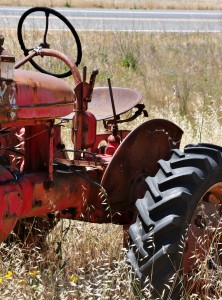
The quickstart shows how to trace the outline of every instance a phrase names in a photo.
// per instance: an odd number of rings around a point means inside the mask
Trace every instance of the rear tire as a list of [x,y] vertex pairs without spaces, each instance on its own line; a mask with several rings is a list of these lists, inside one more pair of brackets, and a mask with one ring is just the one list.
[[[199,144],[197,145],[188,145],[185,149],[184,153],[178,150],[173,150],[172,155],[169,161],[159,160],[159,166],[160,168],[155,177],[147,177],[146,181],[148,189],[143,199],[138,199],[136,203],[138,215],[135,223],[131,225],[129,231],[131,247],[128,253],[128,258],[135,275],[134,286],[135,292],[140,295],[147,289],[150,294],[149,299],[183,299],[187,289],[191,290],[198,287],[198,283],[185,280],[195,273],[195,261],[196,255],[203,260],[209,250],[209,245],[212,241],[212,229],[213,227],[218,229],[221,225],[222,205],[222,148],[209,144]],[[207,241],[203,239],[208,230],[211,232],[207,237]],[[220,238],[216,243],[221,244],[221,233]],[[201,246],[199,242],[201,239]]]

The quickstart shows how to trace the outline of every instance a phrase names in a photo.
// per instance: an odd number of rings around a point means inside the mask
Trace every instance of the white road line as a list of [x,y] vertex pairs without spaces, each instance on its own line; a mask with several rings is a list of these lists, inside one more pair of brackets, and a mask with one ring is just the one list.
[[[191,18],[187,19],[186,18],[182,19],[160,18],[132,18],[124,17],[120,19],[121,18],[111,17],[71,17],[73,16],[69,17],[69,20],[110,20],[117,21],[115,20],[124,21],[162,21],[166,22],[168,21],[173,22],[177,22],[181,21],[186,22],[222,22],[222,18],[220,19],[189,19]],[[28,20],[35,19],[45,19],[45,16],[33,16]],[[15,19],[18,18],[20,18],[20,16],[8,15],[7,16],[3,16],[3,17]],[[55,16],[50,16],[50,19],[59,19]]]

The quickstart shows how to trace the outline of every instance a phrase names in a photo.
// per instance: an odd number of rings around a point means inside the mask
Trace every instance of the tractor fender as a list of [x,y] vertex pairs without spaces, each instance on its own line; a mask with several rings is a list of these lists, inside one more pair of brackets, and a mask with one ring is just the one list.
[[170,121],[162,119],[153,119],[141,124],[132,131],[130,133],[119,146],[107,168],[103,175],[101,183],[106,191],[110,208],[111,215],[113,223],[127,224],[131,223],[134,213],[134,205],[136,200],[143,197],[147,189],[147,185],[144,179],[148,176],[154,176],[159,168],[158,161],[161,159],[168,160],[171,154],[171,150],[179,148],[183,132],[182,129]]

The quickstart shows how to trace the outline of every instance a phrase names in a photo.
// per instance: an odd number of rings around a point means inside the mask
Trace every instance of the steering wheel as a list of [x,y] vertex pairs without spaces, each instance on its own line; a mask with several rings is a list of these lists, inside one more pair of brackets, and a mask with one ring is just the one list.
[[[50,14],[51,14],[57,17],[65,23],[66,25],[70,30],[73,36],[77,46],[77,58],[75,63],[77,67],[81,61],[82,55],[82,50],[80,40],[78,35],[71,23],[60,13],[50,8],[44,7],[35,7],[26,11],[21,17],[18,24],[17,33],[18,38],[21,48],[23,51],[25,56],[28,56],[30,50],[32,50],[35,48],[29,49],[26,48],[24,43],[22,33],[22,29],[23,23],[27,16],[35,12],[44,12],[46,20],[45,29],[43,40],[39,45],[39,47],[44,48],[49,48],[50,46],[47,42],[47,35],[48,31],[49,19]],[[52,73],[42,68],[32,59],[30,59],[30,63],[39,71],[59,78],[64,78],[69,76],[72,74],[70,70],[66,72],[59,74]]]

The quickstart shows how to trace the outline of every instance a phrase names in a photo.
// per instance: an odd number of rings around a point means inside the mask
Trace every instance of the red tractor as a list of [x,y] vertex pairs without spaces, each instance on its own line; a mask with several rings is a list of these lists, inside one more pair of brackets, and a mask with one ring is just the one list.
[[[18,39],[25,56],[23,60],[15,64],[15,59],[3,47],[4,39],[1,35],[0,55],[0,240],[4,242],[13,230],[22,239],[26,232],[23,224],[35,219],[41,231],[47,219],[50,225],[54,219],[58,220],[63,218],[98,223],[111,223],[123,225],[125,230],[129,230],[130,245],[128,259],[139,282],[139,290],[151,285],[152,296],[155,300],[162,295],[163,299],[181,299],[184,292],[188,277],[195,268],[193,254],[195,250],[205,259],[207,245],[197,242],[209,232],[208,243],[214,238],[215,228],[220,227],[222,194],[222,148],[209,144],[188,145],[183,152],[178,150],[183,132],[178,126],[167,120],[157,119],[146,121],[132,131],[119,129],[119,123],[129,122],[141,114],[147,115],[141,100],[141,94],[133,89],[112,87],[110,81],[107,87],[93,88],[98,70],[93,71],[88,83],[85,67],[81,76],[78,68],[82,55],[81,44],[75,30],[67,19],[55,10],[43,7],[31,8],[23,14],[18,25]],[[75,62],[61,52],[51,49],[47,42],[48,24],[50,15],[60,18],[70,28],[77,45],[77,58]],[[23,22],[31,13],[40,11],[45,13],[46,23],[43,40],[36,48],[27,49],[23,40]],[[53,74],[41,68],[33,59],[39,55],[56,57],[67,65],[70,70],[62,74]],[[64,121],[72,121],[72,132],[70,138],[74,148],[68,149],[62,140],[61,131]],[[22,70],[20,67],[29,61],[39,72]],[[208,268],[213,268],[214,264],[219,264],[222,257],[215,254],[215,260],[208,261]],[[73,87],[69,86],[61,77],[73,76]],[[135,112],[129,119],[123,119],[122,115],[133,108]],[[103,120],[104,131],[97,133],[97,122]],[[221,244],[218,239],[218,252]]]

